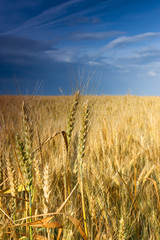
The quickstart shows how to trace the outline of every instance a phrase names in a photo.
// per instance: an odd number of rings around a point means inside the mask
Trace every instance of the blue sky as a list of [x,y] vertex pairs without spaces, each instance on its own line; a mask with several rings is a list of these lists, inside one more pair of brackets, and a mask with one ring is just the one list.
[[69,94],[75,89],[77,85],[84,84],[90,79],[90,87],[87,93],[114,95],[122,95],[127,93],[129,88],[130,93],[136,95],[160,95],[160,0],[154,0],[84,0],[52,1],[38,0],[34,1],[30,0],[0,0],[0,94],[18,94],[16,86],[17,81],[22,94],[29,94],[60,95],[62,90],[64,94]]

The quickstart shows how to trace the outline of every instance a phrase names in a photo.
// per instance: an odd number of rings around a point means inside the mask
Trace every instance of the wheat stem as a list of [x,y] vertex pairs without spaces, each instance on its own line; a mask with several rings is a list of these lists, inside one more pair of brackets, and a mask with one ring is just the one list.
[[83,108],[82,126],[80,132],[79,136],[78,151],[78,160],[80,164],[80,180],[81,178],[80,185],[81,192],[82,206],[83,216],[85,231],[86,236],[88,236],[87,229],[86,219],[85,206],[84,196],[83,185],[83,160],[85,148],[86,139],[87,135],[88,128],[88,124],[89,108],[87,103],[86,103]]

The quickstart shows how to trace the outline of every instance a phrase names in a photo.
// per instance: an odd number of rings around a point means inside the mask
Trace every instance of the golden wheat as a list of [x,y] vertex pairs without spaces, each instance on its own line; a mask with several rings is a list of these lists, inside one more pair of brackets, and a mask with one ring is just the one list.
[[[160,185],[159,155],[160,151],[160,139],[159,134],[160,116],[159,111],[160,99],[155,97],[117,96],[83,96],[79,97],[79,92],[73,97],[68,96],[35,98],[27,96],[24,103],[23,97],[12,96],[7,98],[0,96],[0,105],[9,110],[0,115],[0,119],[4,119],[4,127],[1,132],[0,141],[0,162],[1,166],[0,177],[0,224],[0,233],[3,240],[14,238],[21,239],[25,237],[36,239],[40,238],[69,239],[87,239],[87,234],[89,240],[96,239],[133,239],[137,240],[144,239],[160,239],[159,221],[160,201],[159,191]],[[71,191],[78,182],[81,188],[76,188],[70,197]],[[31,202],[28,196],[32,189],[32,198]],[[12,203],[14,198],[16,203],[16,209]],[[32,211],[28,212],[29,202]],[[33,229],[33,235],[28,229]],[[32,221],[25,218],[32,217]],[[79,111],[82,107],[83,114]],[[25,180],[23,185],[22,176]],[[57,213],[57,209],[62,210]],[[89,104],[85,104],[87,100]]]

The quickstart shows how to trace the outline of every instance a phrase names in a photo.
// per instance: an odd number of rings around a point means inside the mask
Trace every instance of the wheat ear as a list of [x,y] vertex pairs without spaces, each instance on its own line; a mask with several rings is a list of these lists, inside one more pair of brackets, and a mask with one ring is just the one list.
[[75,123],[75,116],[79,100],[79,91],[77,91],[74,96],[73,102],[69,111],[68,117],[67,128],[67,133],[68,147],[70,144],[72,131],[73,131]]
[[10,187],[11,194],[14,198],[16,196],[17,188],[17,179],[16,181],[13,167],[10,156],[6,158],[6,163],[8,176]]
[[84,154],[86,141],[88,129],[89,111],[89,107],[87,103],[85,103],[83,109],[82,124],[79,135],[78,144],[78,153],[77,155],[78,161],[80,165],[80,180],[81,178],[80,186],[81,190],[82,206],[83,214],[84,224],[86,236],[88,236],[87,231],[86,217],[85,210],[84,194],[83,189],[83,171],[82,167]]
[[[46,213],[47,215],[48,211],[49,201],[51,190],[51,179],[49,165],[46,163],[44,167],[43,178],[43,184],[44,200],[44,213]],[[51,238],[50,233],[51,233],[49,229],[47,229],[48,236],[48,240],[52,239]]]
[[[26,105],[24,101],[23,103],[22,110],[22,117],[23,117],[22,121],[23,125],[24,143],[26,161],[25,162],[25,168],[27,172],[28,178],[29,197],[29,215],[32,216],[32,212],[33,196],[33,192],[32,175],[32,169],[33,157],[31,153],[32,153],[32,146],[33,132],[31,126],[31,122],[29,118],[29,113]],[[31,225],[30,227],[30,240],[34,239],[33,238],[33,233]],[[30,220],[31,222],[31,219]]]
[[[6,159],[6,163],[8,176],[10,186],[10,190],[12,197],[15,197],[18,191],[18,188],[17,181],[14,168],[12,162],[10,155],[9,153],[9,155]],[[11,207],[13,211],[13,218],[15,221],[16,217],[15,215],[16,205],[16,200],[17,199],[13,198],[11,200]]]
[[48,209],[49,199],[51,191],[50,189],[51,187],[51,182],[50,178],[51,180],[50,174],[49,165],[46,163],[44,167],[43,176],[43,184],[44,200],[44,213],[48,213]]
[[[70,144],[71,142],[71,137],[75,124],[75,116],[77,109],[79,101],[80,95],[79,91],[78,91],[74,94],[73,99],[73,101],[71,106],[69,110],[67,124],[66,138],[68,147],[67,152],[66,151],[66,145],[64,141],[66,139],[63,139],[63,145],[62,143],[63,150],[63,154],[64,172],[64,184],[65,198],[66,200],[67,192],[67,183],[68,185],[68,190],[70,194],[70,190],[69,186],[71,185],[71,176],[70,172],[72,172],[72,164],[70,160],[71,148]],[[67,173],[66,171],[67,169]]]

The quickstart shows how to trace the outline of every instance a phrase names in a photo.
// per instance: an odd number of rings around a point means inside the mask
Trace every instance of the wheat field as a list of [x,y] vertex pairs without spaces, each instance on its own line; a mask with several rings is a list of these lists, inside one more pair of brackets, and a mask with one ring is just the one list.
[[118,96],[81,96],[78,91],[74,96],[45,97],[35,96],[0,96],[0,209],[0,239],[34,239],[41,240],[45,239],[66,240],[73,239],[106,240],[129,240],[134,239],[153,240],[160,239],[160,126],[160,97]]

